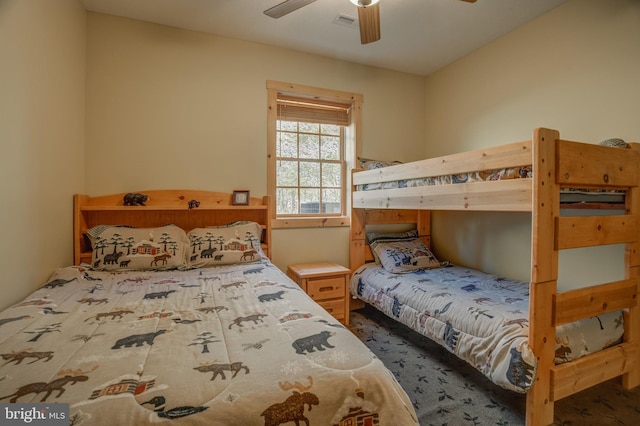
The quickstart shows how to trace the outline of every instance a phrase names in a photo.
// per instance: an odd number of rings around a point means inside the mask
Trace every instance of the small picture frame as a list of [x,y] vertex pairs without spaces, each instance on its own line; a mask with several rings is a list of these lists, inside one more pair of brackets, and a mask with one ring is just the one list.
[[249,191],[247,190],[234,190],[232,196],[232,205],[249,205],[250,196],[249,195]]

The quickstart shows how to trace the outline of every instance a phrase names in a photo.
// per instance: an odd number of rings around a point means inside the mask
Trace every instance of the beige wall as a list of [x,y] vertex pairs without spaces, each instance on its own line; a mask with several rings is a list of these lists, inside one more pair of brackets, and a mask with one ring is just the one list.
[[[434,74],[426,79],[426,148],[428,157],[530,138],[534,127],[556,128],[564,139],[597,143],[607,138],[618,137],[629,141],[640,140],[640,2],[634,0],[570,0],[553,11]],[[486,270],[528,280],[530,232],[529,214],[511,214],[437,213],[434,217],[434,245],[443,257]],[[586,263],[577,263],[575,253],[564,254],[561,260],[565,277],[572,276],[592,280],[604,274],[610,264],[618,262],[623,254],[619,246],[597,253],[589,252]],[[471,221],[459,220],[471,217]]]
[[[424,78],[417,76],[394,72],[282,49],[106,15],[88,13],[86,191],[91,195],[161,188],[186,188],[226,191],[248,188],[253,196],[266,195],[266,80],[275,80],[359,93],[364,96],[364,155],[410,160],[423,155],[423,145],[415,142],[424,140]],[[328,228],[305,230],[274,230],[272,259],[281,269],[292,263],[329,260],[348,265],[348,228]]]
[[77,0],[0,0],[0,108],[0,186],[3,200],[0,204],[0,225],[4,239],[0,249],[0,308],[16,302],[40,286],[57,267],[72,264],[72,195],[83,190],[84,165],[85,39],[85,11]]

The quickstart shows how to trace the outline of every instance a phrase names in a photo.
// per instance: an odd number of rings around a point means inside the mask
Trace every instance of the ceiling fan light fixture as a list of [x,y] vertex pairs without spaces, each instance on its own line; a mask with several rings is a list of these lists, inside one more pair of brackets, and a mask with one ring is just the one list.
[[350,0],[350,2],[359,7],[367,7],[372,6],[380,1],[378,0]]

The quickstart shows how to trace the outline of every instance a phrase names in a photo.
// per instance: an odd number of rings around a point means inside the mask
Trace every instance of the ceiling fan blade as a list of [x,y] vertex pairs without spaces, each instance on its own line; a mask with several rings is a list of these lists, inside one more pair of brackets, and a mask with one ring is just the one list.
[[373,5],[365,7],[358,7],[358,13],[360,33],[361,40],[361,44],[366,44],[380,40],[381,36],[380,31],[380,15],[379,2]]
[[294,11],[317,0],[286,0],[264,11],[263,13],[273,18],[279,18]]

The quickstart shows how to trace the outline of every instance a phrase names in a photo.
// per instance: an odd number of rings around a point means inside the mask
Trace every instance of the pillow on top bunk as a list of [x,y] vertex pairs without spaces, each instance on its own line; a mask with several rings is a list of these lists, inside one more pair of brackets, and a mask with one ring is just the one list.
[[404,273],[422,269],[426,269],[440,267],[442,264],[425,244],[419,239],[417,230],[397,233],[367,233],[367,240],[372,250],[376,262],[381,264],[385,270],[394,273]]
[[160,270],[177,268],[185,265],[185,255],[188,248],[188,241],[185,231],[176,225],[167,225],[162,227],[152,228],[139,228],[116,226],[102,227],[99,233],[90,230],[93,235],[92,242],[92,265],[94,269],[109,271],[136,270]]
[[187,265],[191,267],[201,267],[240,263],[245,263],[259,261],[266,257],[262,251],[261,246],[262,227],[257,222],[243,221],[220,226],[193,229],[188,233],[189,247],[187,257]]
[[622,139],[617,138],[614,138],[610,139],[604,140],[599,143],[599,145],[603,146],[612,147],[623,148],[627,148],[630,146]]
[[365,170],[371,170],[390,166],[400,164],[403,162],[395,161],[383,161],[358,157],[358,160],[361,168]]

